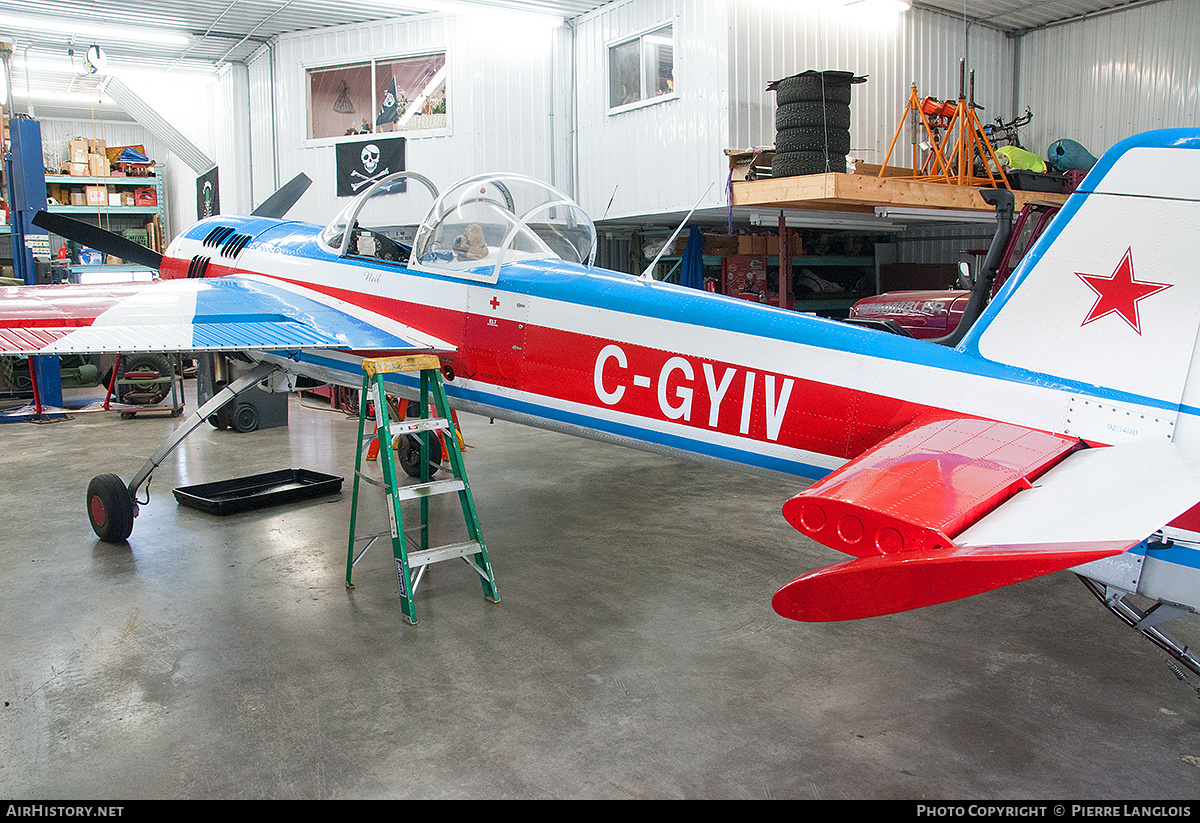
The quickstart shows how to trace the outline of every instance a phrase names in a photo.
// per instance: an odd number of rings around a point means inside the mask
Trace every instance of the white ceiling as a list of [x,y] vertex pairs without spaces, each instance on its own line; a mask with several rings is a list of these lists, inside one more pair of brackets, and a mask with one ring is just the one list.
[[1065,22],[1116,9],[1152,3],[1160,0],[917,0],[913,5],[945,11],[961,19],[964,15],[972,20],[1009,32],[1016,33],[1048,25]]
[[[30,85],[76,91],[98,81],[83,70],[82,55],[93,42],[102,46],[112,65],[160,70],[212,69],[220,64],[243,62],[272,37],[291,32],[441,11],[489,7],[553,14],[569,20],[615,0],[209,0],[5,0],[0,7],[0,41],[14,44],[13,90],[20,91],[26,80],[22,59],[27,57],[43,66],[54,60],[61,64],[58,70],[31,68],[28,74]],[[1155,0],[919,0],[913,4],[1014,32],[1073,19],[1102,11]],[[69,23],[77,19],[105,25],[169,30],[186,34],[186,43],[170,45],[140,43],[128,37],[71,34]],[[77,103],[44,101],[35,104],[38,117],[75,117],[95,103],[82,107]],[[119,107],[105,108],[104,117],[128,119]],[[34,25],[10,22],[12,17],[37,18]],[[76,70],[66,63],[69,53]]]

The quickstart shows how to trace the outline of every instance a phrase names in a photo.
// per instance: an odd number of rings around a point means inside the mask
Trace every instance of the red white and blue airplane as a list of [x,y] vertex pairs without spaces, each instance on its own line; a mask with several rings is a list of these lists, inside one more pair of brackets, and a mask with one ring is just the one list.
[[[1162,622],[1200,607],[1200,274],[1200,130],[1164,130],[1125,139],[1102,158],[981,316],[951,346],[905,337],[594,267],[596,228],[579,206],[549,186],[513,175],[471,177],[441,194],[422,176],[403,172],[375,183],[324,228],[271,216],[287,207],[201,220],[150,260],[162,279],[141,285],[22,287],[0,290],[0,353],[239,352],[260,365],[200,409],[163,448],[168,450],[234,392],[260,381],[285,389],[293,376],[360,388],[362,358],[420,351],[440,354],[450,402],[463,410],[631,446],[816,481],[783,505],[784,516],[802,533],[853,558],[806,574],[779,589],[772,605],[783,616],[807,622],[852,619],[928,606],[1071,568],[1104,603],[1195,672],[1200,661],[1161,629]],[[89,490],[88,511],[102,539],[124,541],[137,511],[133,493],[165,453],[161,450],[128,485],[112,474]],[[399,214],[390,204],[399,185],[423,184],[436,198],[408,249],[387,235]],[[53,214],[39,225],[69,236]],[[1155,601],[1145,612],[1132,604],[1132,593]],[[415,383],[398,382],[395,393],[413,395]]]

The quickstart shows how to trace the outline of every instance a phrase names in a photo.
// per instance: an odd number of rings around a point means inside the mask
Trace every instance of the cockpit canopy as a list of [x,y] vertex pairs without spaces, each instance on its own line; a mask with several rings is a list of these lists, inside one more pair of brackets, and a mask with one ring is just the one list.
[[[545,183],[517,174],[491,174],[474,176],[456,184],[441,195],[427,178],[412,172],[401,172],[380,181],[349,204],[322,232],[321,241],[340,255],[369,256],[406,263],[413,268],[451,273],[474,279],[496,280],[502,264],[519,260],[561,260],[590,267],[596,254],[596,230],[590,218],[573,200]],[[394,249],[394,227],[404,224],[395,195],[405,190],[412,180],[423,184],[436,200],[415,232],[410,255],[404,247]]]
[[[427,178],[415,172],[402,171],[390,175],[376,182],[348,203],[320,234],[321,243],[340,256],[365,256],[398,263],[407,263],[408,249],[402,245],[403,227],[416,222],[430,198],[436,199],[438,195],[437,187]],[[419,183],[427,192],[425,197],[403,196],[412,188],[409,183]]]
[[457,183],[439,197],[415,235],[410,266],[424,269],[448,271],[481,278],[496,279],[501,264],[518,260],[555,259],[590,266],[596,253],[596,234],[594,224],[584,211],[570,199],[549,185],[527,177],[511,174],[492,174],[473,177]]

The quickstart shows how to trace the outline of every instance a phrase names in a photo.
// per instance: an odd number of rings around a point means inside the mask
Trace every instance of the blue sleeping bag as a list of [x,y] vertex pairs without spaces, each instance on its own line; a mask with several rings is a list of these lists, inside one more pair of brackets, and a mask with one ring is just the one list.
[[1062,172],[1073,170],[1089,171],[1096,163],[1097,159],[1078,142],[1068,139],[1060,139],[1051,144],[1047,153],[1047,160],[1049,165],[1056,170]]

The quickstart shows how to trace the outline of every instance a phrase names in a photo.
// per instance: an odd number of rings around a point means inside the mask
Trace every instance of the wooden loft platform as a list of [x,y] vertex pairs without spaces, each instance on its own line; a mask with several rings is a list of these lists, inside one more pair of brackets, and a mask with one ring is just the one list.
[[[994,211],[981,197],[979,188],[920,181],[898,176],[879,177],[875,173],[863,174],[826,173],[790,177],[732,181],[732,201],[734,206],[758,206],[778,208],[825,209],[847,212],[873,212],[876,207],[890,207]],[[1064,203],[1068,195],[1033,191],[1014,191],[1016,210],[1029,201]]]

